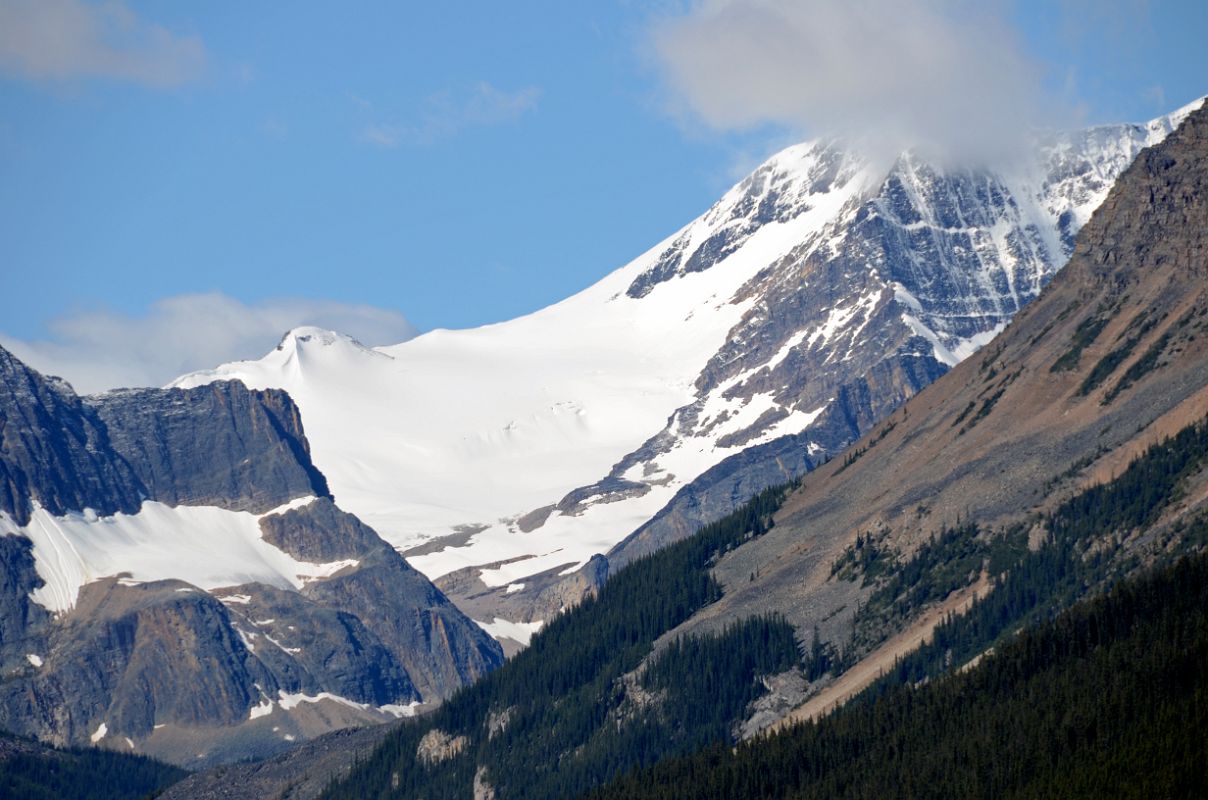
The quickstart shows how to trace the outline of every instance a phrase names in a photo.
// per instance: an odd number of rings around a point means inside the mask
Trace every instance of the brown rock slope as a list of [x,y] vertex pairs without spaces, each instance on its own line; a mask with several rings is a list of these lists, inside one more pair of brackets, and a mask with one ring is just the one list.
[[[827,640],[846,642],[854,609],[869,591],[830,576],[835,559],[860,533],[871,533],[905,556],[945,526],[971,519],[989,528],[1023,520],[1092,483],[1109,480],[1145,447],[1208,414],[1208,110],[1200,109],[1163,144],[1145,151],[1120,179],[1107,200],[1081,233],[1072,260],[1033,304],[1026,308],[996,340],[918,395],[840,457],[810,475],[785,504],[773,531],[725,556],[716,568],[727,595],[672,634],[716,628],[731,620],[774,609],[785,614],[807,640],[815,625]],[[1208,475],[1193,480],[1175,516],[1199,509],[1208,494]],[[876,653],[891,662],[892,651]]]

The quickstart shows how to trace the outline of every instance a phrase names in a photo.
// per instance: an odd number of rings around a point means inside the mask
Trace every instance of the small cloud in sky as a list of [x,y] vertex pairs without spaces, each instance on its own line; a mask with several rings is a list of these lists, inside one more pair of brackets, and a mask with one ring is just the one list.
[[35,81],[63,81],[80,78],[103,78],[130,82],[156,88],[172,87],[198,78],[205,69],[206,52],[200,37],[176,34],[161,25],[142,19],[119,0],[96,4],[73,0],[0,0],[0,73]]
[[301,325],[313,325],[349,334],[369,346],[398,343],[415,335],[415,329],[400,312],[372,306],[300,299],[279,298],[248,304],[221,293],[177,295],[155,302],[146,314],[135,316],[106,311],[86,312],[60,317],[49,324],[51,336],[46,340],[27,341],[0,334],[0,344],[40,372],[65,378],[82,394],[120,387],[161,386],[182,374],[239,359],[258,358],[274,348],[286,331]]
[[1152,104],[1155,109],[1167,109],[1167,102],[1165,90],[1162,85],[1153,85],[1144,89],[1144,97]]
[[373,105],[370,101],[358,95],[351,93],[347,93],[348,99],[356,106],[367,111],[372,111]]
[[275,140],[281,140],[286,138],[289,134],[289,126],[281,119],[274,115],[270,115],[263,118],[258,126],[259,131],[267,138]]
[[[428,97],[416,120],[407,124],[380,122],[370,123],[363,128],[359,138],[366,143],[385,148],[394,148],[405,144],[424,145],[453,136],[467,128],[492,126],[511,122],[536,108],[542,92],[538,87],[527,87],[514,91],[502,90],[483,80],[466,92],[441,91]],[[353,102],[366,111],[373,111],[373,104],[359,96],[349,95]]]
[[377,124],[370,124],[362,131],[361,140],[369,144],[385,148],[394,148],[401,144],[405,129],[396,126]]
[[926,0],[906,4],[895,0],[814,0],[705,0],[691,4],[686,12],[658,19],[652,27],[651,46],[676,112],[720,130],[752,131],[768,125],[807,135],[835,134],[873,135],[898,142],[935,142],[950,146],[994,141],[1051,120],[1058,108],[1044,92],[1042,69],[1026,52],[1015,29],[1006,20],[1003,4]]

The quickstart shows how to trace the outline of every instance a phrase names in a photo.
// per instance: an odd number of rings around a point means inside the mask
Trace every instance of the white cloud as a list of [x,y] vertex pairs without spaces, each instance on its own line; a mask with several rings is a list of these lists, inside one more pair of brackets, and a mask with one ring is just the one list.
[[406,130],[397,126],[378,124],[370,124],[362,131],[361,140],[367,143],[386,148],[393,148],[400,145],[405,134]]
[[1026,53],[1000,2],[964,3],[953,0],[812,0],[706,0],[692,4],[686,13],[661,18],[652,29],[653,52],[677,111],[721,130],[752,130],[768,125],[786,127],[798,134],[871,134],[895,141],[933,141],[950,146],[995,141],[1051,118],[1056,106],[1044,95],[1042,70]]
[[152,87],[171,87],[199,77],[205,67],[206,53],[199,36],[178,36],[161,25],[142,20],[119,0],[91,4],[76,0],[0,0],[0,72],[38,81],[56,81],[94,77],[128,81]]
[[[361,141],[385,148],[393,148],[404,144],[425,145],[454,135],[467,128],[489,126],[511,122],[536,108],[542,91],[536,87],[527,87],[514,91],[503,91],[483,80],[467,92],[457,93],[445,91],[429,96],[416,121],[409,124],[375,122],[365,126],[360,135]],[[353,102],[367,111],[373,111],[373,103],[352,95]]]
[[178,295],[155,302],[145,315],[131,316],[110,312],[88,312],[58,318],[50,323],[51,336],[48,340],[26,341],[0,334],[0,344],[40,372],[65,377],[79,392],[90,393],[118,387],[163,385],[179,375],[234,360],[261,357],[275,346],[287,330],[302,325],[314,325],[346,333],[371,346],[396,343],[415,335],[415,330],[401,313],[371,306],[296,299],[272,299],[250,305],[220,293]]

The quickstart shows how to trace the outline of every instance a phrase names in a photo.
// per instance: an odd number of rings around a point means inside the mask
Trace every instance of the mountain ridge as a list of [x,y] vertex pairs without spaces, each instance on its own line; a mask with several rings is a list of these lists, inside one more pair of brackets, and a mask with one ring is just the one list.
[[841,677],[875,676],[892,667],[912,684],[976,659],[1031,618],[1049,613],[1150,563],[1204,546],[1208,521],[1208,293],[1203,283],[1208,205],[1208,110],[1201,110],[1129,168],[1081,235],[1074,259],[989,347],[925,388],[842,455],[795,483],[762,492],[735,513],[618,570],[597,593],[555,618],[512,660],[429,715],[398,726],[327,795],[355,797],[384,790],[402,796],[461,797],[470,791],[539,797],[576,795],[609,778],[660,757],[754,734],[780,719],[845,700]]
[[1106,126],[1049,136],[1010,174],[981,169],[939,169],[909,151],[883,165],[828,140],[795,145],[773,156],[696,220],[596,285],[560,303],[517,320],[468,331],[434,331],[400,345],[365,351],[327,334],[303,331],[302,354],[294,358],[295,337],[261,361],[242,362],[179,378],[181,387],[234,377],[256,387],[285,386],[304,411],[317,457],[338,496],[475,616],[500,612],[514,623],[537,624],[559,610],[575,585],[591,590],[597,569],[574,575],[599,553],[619,563],[691,531],[762,489],[805,473],[867,432],[876,422],[992,337],[1063,265],[1072,237],[1138,150],[1162,137],[1199,102],[1145,125]]
[[[946,685],[988,680],[1001,690],[1018,661],[994,673],[1001,652],[1010,660],[1036,642],[1028,633],[1011,645],[1013,634],[1155,564],[1166,564],[1208,544],[1208,266],[1208,108],[1191,114],[1175,134],[1138,157],[1079,236],[1074,259],[981,355],[968,359],[911,399],[846,453],[793,484],[762,493],[730,517],[625,566],[592,597],[555,619],[515,660],[425,719],[402,725],[325,796],[354,797],[385,790],[402,797],[458,797],[472,790],[512,797],[578,796],[628,772],[640,787],[679,797],[685,783],[649,784],[639,767],[716,742],[682,765],[709,780],[711,766],[733,753],[758,753],[764,742],[735,747],[737,737],[755,735],[771,720],[831,707],[883,674],[881,692],[837,715],[831,734],[876,715],[887,696],[906,696],[893,713],[910,721],[913,697],[934,698],[928,685],[953,669],[965,673]],[[1088,697],[1080,680],[1076,703],[1012,735],[1042,734],[1053,744],[1119,743],[1102,731],[1121,722],[1116,703],[1099,704],[1094,724],[1074,713]],[[969,786],[963,736],[950,725],[954,708],[986,698],[959,691],[930,718],[948,737],[946,763],[927,759],[936,731],[915,731],[920,765]],[[885,726],[875,724],[808,763],[812,770],[842,765],[867,745],[890,761],[871,765],[888,785],[903,785],[893,773],[902,750]],[[747,771],[744,785],[774,797],[803,774],[794,750],[778,761]],[[1036,653],[1068,657],[1106,632],[1098,622],[1074,634],[1066,624],[1079,611],[1042,631],[1050,643]],[[978,756],[993,774],[1019,780],[1021,752],[1039,767],[1052,763],[1045,748],[1003,751],[996,743]],[[1192,663],[1175,635],[1145,668],[1187,675]],[[1203,556],[1159,577],[1172,593],[1206,566]],[[1162,753],[1186,754],[1182,738],[1198,719],[1193,713],[1163,739]],[[1191,599],[1162,632],[1204,632],[1202,614],[1186,617]],[[1129,689],[1130,707],[1152,722],[1144,678]],[[438,760],[426,759],[425,739],[461,742]],[[998,717],[1018,724],[1027,696],[1005,691],[1016,710]],[[1164,606],[1159,597],[1129,588],[1119,598]],[[1079,768],[1102,763],[1099,744],[1082,752]],[[838,696],[827,694],[852,672],[866,675]],[[1108,692],[1118,686],[1115,667],[1097,672]],[[873,727],[890,736],[883,752],[866,735]],[[708,787],[720,797],[735,791],[723,778]],[[1202,773],[1197,762],[1185,762],[1179,780]],[[1131,646],[1112,657],[1126,665],[1138,657]],[[1143,764],[1128,767],[1161,780],[1162,772]],[[1128,464],[1095,481],[1105,464]],[[808,725],[795,741],[810,745]],[[1185,708],[1190,689],[1173,702]]]
[[[818,625],[825,640],[844,646],[856,605],[866,601],[871,588],[835,578],[834,565],[859,536],[904,560],[946,529],[969,523],[996,531],[1016,525],[1041,536],[1044,514],[1074,493],[1117,476],[1138,453],[1203,417],[1208,404],[1208,358],[1203,335],[1208,302],[1202,279],[1205,267],[1203,170],[1190,167],[1208,143],[1208,114],[1202,109],[1189,116],[1170,145],[1150,149],[1128,170],[1082,233],[1071,263],[1054,279],[1039,302],[1026,307],[984,352],[965,362],[886,419],[846,454],[808,475],[777,517],[778,524],[766,536],[727,555],[716,566],[726,597],[677,631],[676,635],[711,630],[728,618],[779,608],[802,633]],[[1200,489],[1192,488],[1176,518],[1192,516],[1202,501]]]
[[371,529],[335,505],[322,474],[314,465],[298,408],[282,390],[257,391],[231,380],[191,389],[125,390],[79,399],[65,382],[43,378],[0,348],[0,471],[6,490],[0,528],[0,722],[8,729],[62,745],[92,744],[195,766],[268,754],[337,727],[380,722],[414,713],[421,702],[434,703],[502,662],[502,649]]

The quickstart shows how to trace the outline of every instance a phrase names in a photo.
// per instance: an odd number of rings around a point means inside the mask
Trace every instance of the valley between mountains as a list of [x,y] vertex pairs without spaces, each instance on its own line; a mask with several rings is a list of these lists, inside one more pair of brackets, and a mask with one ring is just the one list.
[[[369,348],[336,331],[295,328],[266,357],[183,376],[164,389],[125,389],[88,397],[0,352],[0,727],[54,746],[91,746],[202,770],[167,790],[166,797],[503,797],[636,796],[692,779],[703,797],[723,760],[691,761],[716,742],[750,741],[752,763],[828,709],[870,687],[875,698],[964,669],[981,676],[1019,629],[1089,612],[1077,603],[1167,567],[1208,543],[1208,244],[1208,114],[1200,101],[1151,122],[1051,134],[994,168],[954,169],[913,150],[878,160],[841,141],[811,141],[777,153],[692,223],[586,291],[528,317],[468,331],[434,331],[394,346]],[[32,759],[41,745],[18,739],[10,751]],[[139,765],[140,781],[181,777]]]

